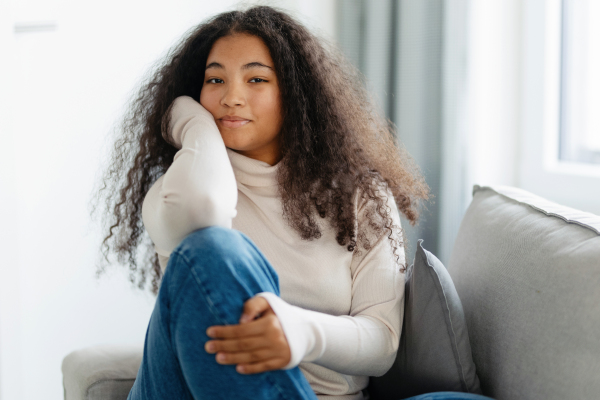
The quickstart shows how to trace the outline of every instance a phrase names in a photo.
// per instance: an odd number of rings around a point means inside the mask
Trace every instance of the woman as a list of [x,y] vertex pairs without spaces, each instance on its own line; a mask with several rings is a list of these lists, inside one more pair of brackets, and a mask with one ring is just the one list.
[[[372,102],[361,85],[359,76],[333,47],[329,49],[285,13],[264,6],[220,14],[193,30],[142,88],[123,130],[124,136],[119,140],[105,182],[119,198],[114,205],[110,195],[105,199],[113,208],[113,223],[104,242],[106,255],[112,249],[137,272],[136,253],[144,227],[153,242],[153,292],[162,276],[158,298],[147,330],[143,360],[129,399],[197,398],[256,399],[362,399],[369,376],[381,376],[391,367],[396,355],[403,321],[405,257],[398,209],[414,226],[418,217],[418,202],[428,198],[428,188],[405,152],[395,142],[393,129],[371,106]],[[144,286],[147,270],[141,268],[139,285]],[[128,169],[126,178],[119,174]]]

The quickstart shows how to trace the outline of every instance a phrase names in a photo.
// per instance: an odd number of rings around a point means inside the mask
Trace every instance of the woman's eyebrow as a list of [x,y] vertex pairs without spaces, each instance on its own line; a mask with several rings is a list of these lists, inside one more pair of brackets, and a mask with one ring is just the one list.
[[[273,71],[275,70],[271,67],[266,65],[259,62],[251,62],[242,66],[242,70],[248,70],[254,68],[267,68]],[[220,63],[216,62],[212,62],[206,66],[205,70],[207,70],[210,68],[224,69],[224,68]]]

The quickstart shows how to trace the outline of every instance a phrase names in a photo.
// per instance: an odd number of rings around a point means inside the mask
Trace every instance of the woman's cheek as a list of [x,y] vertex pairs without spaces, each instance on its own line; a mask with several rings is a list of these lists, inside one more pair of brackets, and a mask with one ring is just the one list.
[[271,93],[260,93],[256,96],[254,96],[253,101],[254,107],[257,112],[271,119],[276,116],[273,114],[279,111],[278,102],[276,97]]
[[218,105],[218,94],[213,90],[203,88],[200,94],[200,104],[206,109],[214,115],[216,109],[215,105]]
[[200,98],[200,104],[205,108],[210,111],[210,106],[207,100],[207,96],[203,93],[201,93]]

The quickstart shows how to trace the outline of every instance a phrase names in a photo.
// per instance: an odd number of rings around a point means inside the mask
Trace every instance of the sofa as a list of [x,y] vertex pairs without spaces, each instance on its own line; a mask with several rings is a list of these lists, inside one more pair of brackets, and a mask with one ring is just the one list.
[[[462,220],[447,268],[462,303],[473,359],[483,394],[499,400],[519,399],[528,400],[600,399],[600,216],[565,207],[518,188],[503,186],[484,186],[474,185],[472,200]],[[126,399],[141,362],[143,344],[134,346],[99,345],[73,351],[64,358],[62,365],[65,400]],[[365,395],[372,400],[377,400],[366,388]]]

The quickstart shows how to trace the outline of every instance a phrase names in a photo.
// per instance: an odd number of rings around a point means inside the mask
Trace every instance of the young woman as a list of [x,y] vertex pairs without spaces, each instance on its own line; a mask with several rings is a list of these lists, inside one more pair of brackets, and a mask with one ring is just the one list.
[[[122,261],[128,261],[142,288],[149,269],[153,276],[153,288],[158,297],[147,331],[142,364],[128,399],[361,399],[370,377],[383,375],[394,363],[401,331],[404,300],[405,257],[398,206],[412,225],[418,220],[418,202],[428,198],[428,189],[416,167],[395,140],[393,127],[375,110],[359,76],[336,49],[323,43],[285,13],[262,6],[218,15],[194,29],[169,55],[141,90],[126,120],[106,177],[106,202],[112,209],[112,225],[104,242],[105,254],[114,250]],[[152,241],[152,267],[137,269],[137,249],[145,229]]]

